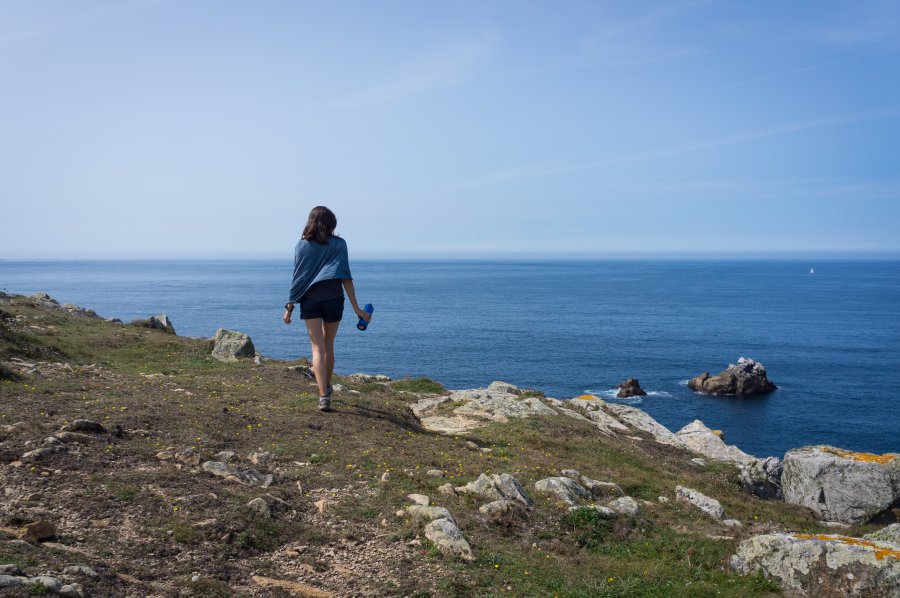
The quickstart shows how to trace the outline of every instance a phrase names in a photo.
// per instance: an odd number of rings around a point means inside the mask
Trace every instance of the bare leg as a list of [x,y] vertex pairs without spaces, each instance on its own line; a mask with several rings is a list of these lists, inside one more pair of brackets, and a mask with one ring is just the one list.
[[315,374],[317,384],[320,397],[326,397],[329,376],[327,363],[328,357],[325,341],[325,330],[321,318],[305,319],[311,343],[313,362],[312,368]]
[[323,323],[324,333],[324,340],[327,359],[327,382],[326,387],[331,385],[334,367],[335,358],[334,353],[334,341],[340,325],[340,321],[336,322],[330,323]]

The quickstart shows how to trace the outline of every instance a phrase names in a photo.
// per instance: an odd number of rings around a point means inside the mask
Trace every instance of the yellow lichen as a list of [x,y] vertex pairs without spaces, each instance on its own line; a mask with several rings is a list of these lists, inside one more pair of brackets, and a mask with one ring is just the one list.
[[900,560],[900,551],[889,549],[879,545],[873,542],[857,538],[836,535],[818,534],[814,535],[796,534],[795,537],[799,539],[814,539],[822,541],[838,542],[846,545],[859,546],[873,549],[876,560],[883,560],[886,556],[896,560]]
[[885,464],[889,463],[898,457],[899,455],[895,453],[888,453],[880,455],[862,452],[853,452],[835,448],[828,447],[823,450],[841,457],[853,460],[867,462],[872,462],[881,464]]
[[589,394],[585,394],[574,398],[576,399],[574,400],[581,400],[586,401],[591,400],[595,400],[598,398],[594,395]]

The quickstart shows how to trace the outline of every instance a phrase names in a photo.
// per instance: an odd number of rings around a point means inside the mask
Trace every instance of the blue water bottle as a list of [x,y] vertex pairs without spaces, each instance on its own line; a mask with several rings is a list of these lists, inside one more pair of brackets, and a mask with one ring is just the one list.
[[[361,317],[360,316],[357,326],[359,330],[363,331],[367,330],[368,322]],[[367,312],[370,315],[372,315],[374,311],[374,308],[372,304],[367,304],[363,307],[363,311]]]

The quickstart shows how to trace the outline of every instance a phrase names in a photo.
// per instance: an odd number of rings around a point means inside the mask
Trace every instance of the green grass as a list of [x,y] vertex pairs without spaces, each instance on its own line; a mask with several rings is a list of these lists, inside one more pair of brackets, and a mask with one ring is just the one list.
[[411,392],[421,394],[441,394],[446,390],[443,385],[424,376],[416,378],[406,378],[393,382],[391,385],[394,390],[400,391]]

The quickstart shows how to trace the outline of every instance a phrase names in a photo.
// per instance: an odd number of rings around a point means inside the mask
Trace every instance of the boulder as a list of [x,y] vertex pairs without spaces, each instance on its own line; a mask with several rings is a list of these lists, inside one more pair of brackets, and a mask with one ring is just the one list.
[[527,507],[531,506],[533,502],[517,479],[511,475],[506,473],[498,475],[494,475],[481,474],[478,479],[465,485],[455,488],[456,492],[463,494],[473,494],[491,500],[507,499],[516,501]]
[[19,587],[23,585],[29,579],[24,577],[0,574],[0,590]]
[[456,556],[468,562],[474,561],[474,556],[470,546],[461,531],[453,521],[449,519],[443,518],[432,521],[425,526],[425,535],[442,553]]
[[900,546],[900,523],[894,523],[881,529],[863,536],[863,539],[881,542],[888,542]]
[[246,506],[253,511],[265,518],[270,518],[272,514],[271,509],[267,501],[261,497],[257,497],[248,502]]
[[727,445],[720,436],[710,429],[700,420],[695,420],[679,430],[675,435],[682,445],[691,450],[713,459],[740,464],[749,464],[757,459],[732,445]]
[[624,493],[619,485],[611,482],[606,482],[595,480],[581,474],[577,471],[572,469],[566,469],[561,472],[564,476],[577,482],[590,492],[595,498],[611,494],[615,494],[620,495]]
[[741,357],[736,364],[729,364],[727,368],[715,376],[711,376],[708,371],[688,381],[688,386],[696,391],[712,395],[752,395],[770,392],[778,388],[769,380],[764,365],[749,358]]
[[405,512],[415,523],[430,522],[439,519],[446,519],[455,523],[455,520],[450,512],[446,508],[434,506],[427,506],[419,504],[416,504],[406,507]]
[[616,397],[621,398],[628,398],[638,396],[646,396],[647,394],[641,387],[638,380],[632,377],[627,379],[616,387],[618,390]]
[[242,358],[253,358],[256,353],[255,348],[249,336],[243,333],[219,328],[214,337],[214,347],[212,352],[212,356],[219,361],[228,362],[232,362]]
[[19,530],[18,539],[23,540],[27,542],[32,543],[53,538],[56,534],[56,530],[53,524],[45,520],[29,523]]
[[724,517],[725,513],[724,509],[718,501],[705,495],[698,491],[678,485],[675,492],[676,497],[676,501],[688,503],[692,505],[714,519],[721,521]]
[[146,321],[149,328],[160,330],[168,334],[176,335],[176,332],[174,326],[168,316],[164,314],[152,316]]
[[568,477],[549,477],[541,480],[535,483],[535,490],[539,493],[555,498],[569,506],[573,506],[592,497],[591,493],[577,482]]
[[70,432],[91,433],[103,434],[107,432],[107,428],[98,422],[84,419],[77,419],[63,426],[61,430]]
[[752,537],[742,542],[731,560],[731,567],[742,574],[759,573],[781,584],[786,590],[805,596],[830,597],[847,597],[856,596],[870,598],[900,597],[900,545],[843,536],[773,533]]
[[788,451],[785,455],[781,479],[784,501],[810,508],[823,520],[854,524],[866,522],[894,505],[900,498],[900,455],[892,453],[881,455],[852,452],[829,446],[808,446]]
[[745,490],[761,498],[768,499],[779,499],[783,498],[781,482],[783,463],[779,457],[767,457],[762,459],[755,459],[749,463],[742,465],[740,475],[740,481]]

